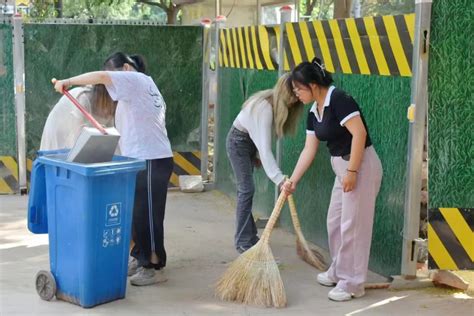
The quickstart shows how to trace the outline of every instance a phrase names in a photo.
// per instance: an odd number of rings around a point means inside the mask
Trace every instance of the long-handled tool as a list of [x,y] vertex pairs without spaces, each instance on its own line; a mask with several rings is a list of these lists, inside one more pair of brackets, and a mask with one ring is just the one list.
[[[70,93],[68,90],[64,89],[62,92],[79,110],[94,127],[95,128],[85,127],[83,128],[73,147],[68,154],[67,161],[81,163],[94,163],[111,161],[119,140],[120,135],[115,128],[109,128],[105,129]],[[56,79],[52,79],[52,83],[56,84]]]
[[[90,121],[92,125],[100,131],[103,135],[107,135],[108,134],[106,130],[102,126],[82,105],[73,97],[67,89],[63,89],[63,94],[76,106],[86,118]],[[53,85],[58,81],[54,77],[51,81]]]
[[319,270],[325,271],[327,267],[323,255],[316,251],[310,248],[302,232],[300,222],[298,217],[296,208],[294,200],[292,195],[288,195],[288,200],[290,211],[291,216],[295,232],[297,238],[296,241],[297,253],[300,258],[309,264],[313,266]]
[[219,280],[216,285],[216,295],[221,299],[227,301],[233,301],[246,304],[267,307],[285,307],[287,302],[285,290],[283,284],[278,267],[273,256],[269,243],[270,235],[279,216],[285,200],[285,194],[281,193],[276,203],[269,219],[258,243],[242,254],[232,263]]

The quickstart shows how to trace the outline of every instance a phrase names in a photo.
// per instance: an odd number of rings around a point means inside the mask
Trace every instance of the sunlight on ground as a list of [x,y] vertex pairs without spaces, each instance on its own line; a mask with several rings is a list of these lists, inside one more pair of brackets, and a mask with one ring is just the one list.
[[459,299],[472,299],[474,298],[468,295],[469,294],[464,293],[460,292],[462,293],[454,293],[453,296],[454,298]]
[[348,313],[346,316],[350,316],[353,315],[366,311],[370,309],[379,307],[399,300],[408,297],[408,295],[404,296],[395,296],[381,301],[370,305],[364,308]]
[[223,311],[227,309],[225,307],[214,304],[203,304],[199,306],[199,308],[204,310],[211,311]]
[[48,234],[40,234],[38,235],[31,233],[27,230],[27,223],[25,219],[21,219],[23,220],[19,220],[0,225],[0,250],[10,249],[23,246],[28,248],[40,246],[44,245],[48,245]]
[[465,292],[472,297],[470,298],[474,298],[474,270],[463,270],[459,271],[454,271],[454,274],[458,275],[460,277],[469,284],[469,289]]

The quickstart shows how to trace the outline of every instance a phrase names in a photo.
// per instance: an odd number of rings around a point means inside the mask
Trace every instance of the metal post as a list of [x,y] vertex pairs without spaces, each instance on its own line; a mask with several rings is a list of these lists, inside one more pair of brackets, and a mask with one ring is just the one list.
[[416,277],[416,252],[415,241],[419,236],[420,208],[422,177],[422,161],[426,113],[427,113],[428,97],[427,85],[428,75],[428,59],[432,0],[415,0],[415,35],[412,65],[413,71],[411,90],[411,104],[408,117],[410,121],[409,128],[409,135],[407,167],[408,171],[405,196],[405,206],[403,236],[402,258],[401,273],[405,278],[412,278]]
[[16,124],[17,126],[17,147],[19,175],[18,180],[20,194],[27,194],[26,162],[26,148],[25,125],[25,97],[24,74],[24,52],[23,29],[22,17],[13,17],[13,59],[14,71],[15,93]]
[[293,21],[291,22],[299,22],[300,18],[299,20],[300,14],[300,4],[301,0],[296,0],[294,1],[295,9],[295,18],[291,20]]
[[[284,69],[284,56],[285,58],[284,45],[285,23],[290,22],[291,20],[292,10],[290,6],[284,6],[280,8],[280,34],[278,62],[278,75],[279,77],[284,74],[285,70]],[[277,139],[276,144],[276,160],[277,164],[281,169],[282,151],[282,141],[279,139]],[[278,186],[275,186],[275,202],[278,198],[279,194],[279,190]]]
[[213,144],[214,142],[213,153],[213,174],[214,183],[217,184],[217,165],[219,158],[218,156],[219,152],[219,134],[217,131],[219,124],[220,107],[219,100],[219,75],[220,71],[219,60],[219,49],[220,51],[219,38],[220,31],[224,25],[226,20],[226,16],[217,16],[215,22],[215,46],[216,62],[215,73],[217,88],[217,95],[215,99],[214,112],[214,137]]
[[260,0],[256,0],[256,24],[260,25],[261,23],[261,2]]
[[203,43],[202,80],[202,99],[201,122],[201,167],[200,165],[202,180],[208,180],[208,123],[209,115],[208,117],[209,99],[209,74],[210,52],[210,39],[211,35],[210,33],[211,19],[204,19],[200,21],[203,28]]
[[217,17],[221,15],[222,8],[221,6],[221,2],[220,0],[216,0],[215,3],[215,16]]

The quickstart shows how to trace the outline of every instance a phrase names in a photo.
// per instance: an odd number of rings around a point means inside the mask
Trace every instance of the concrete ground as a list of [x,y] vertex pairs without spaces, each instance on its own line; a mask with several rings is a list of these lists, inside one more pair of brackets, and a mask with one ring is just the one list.
[[[212,286],[236,255],[232,245],[234,220],[233,215],[233,201],[216,191],[195,194],[186,194],[178,192],[169,192],[166,221],[166,243],[169,259],[166,271],[170,281],[162,284],[146,287],[128,287],[125,299],[86,309],[59,300],[42,301],[36,293],[34,286],[34,276],[39,269],[49,269],[47,235],[33,235],[26,228],[26,215],[27,197],[11,196],[0,196],[0,315],[202,315],[407,315],[474,315],[474,300],[466,294],[434,288],[406,291],[368,290],[366,296],[347,302],[338,303],[327,300],[328,288],[318,285],[315,280],[317,271],[299,259],[296,254],[294,235],[277,228],[272,236],[272,250],[282,263],[280,267],[288,299],[288,307],[283,309],[249,307],[220,301],[214,297]],[[382,277],[370,273],[369,282],[385,281]]]

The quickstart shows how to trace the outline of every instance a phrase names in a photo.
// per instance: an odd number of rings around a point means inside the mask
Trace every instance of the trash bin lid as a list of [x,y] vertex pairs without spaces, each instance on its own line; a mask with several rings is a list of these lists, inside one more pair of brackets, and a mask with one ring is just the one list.
[[114,156],[112,161],[109,162],[93,163],[88,164],[71,162],[66,161],[67,157],[67,154],[59,154],[55,155],[46,155],[38,158],[38,161],[45,165],[50,165],[66,169],[79,174],[90,177],[107,175],[126,172],[137,172],[146,168],[146,164],[145,160],[137,159],[121,156]]

